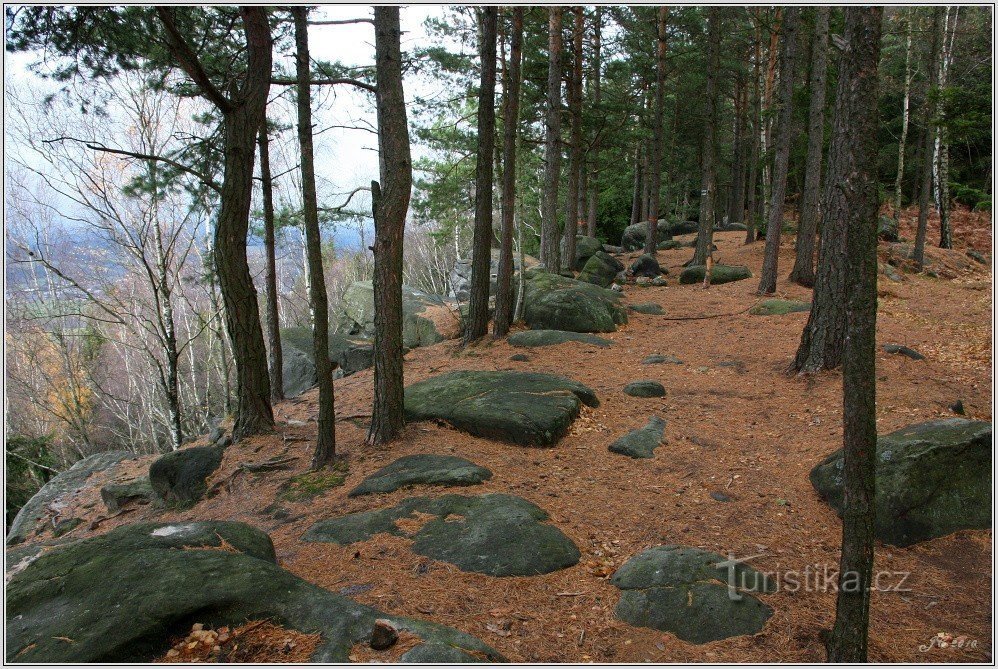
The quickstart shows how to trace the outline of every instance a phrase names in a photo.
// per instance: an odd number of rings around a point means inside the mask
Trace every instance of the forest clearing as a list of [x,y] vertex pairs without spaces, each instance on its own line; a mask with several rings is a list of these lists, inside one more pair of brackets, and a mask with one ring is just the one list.
[[991,137],[991,13],[984,7],[451,6],[9,7],[7,11],[5,249],[5,546],[6,661],[186,663],[993,663],[993,252]]

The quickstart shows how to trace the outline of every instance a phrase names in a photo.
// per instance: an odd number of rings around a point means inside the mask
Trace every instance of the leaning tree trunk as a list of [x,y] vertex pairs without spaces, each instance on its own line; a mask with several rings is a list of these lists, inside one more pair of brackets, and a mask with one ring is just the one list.
[[[587,228],[587,234],[591,239],[596,237],[599,197],[599,184],[600,156],[602,133],[598,127],[590,149],[590,156],[587,162],[589,170]],[[602,7],[596,6],[594,24],[592,77],[590,86],[593,93],[593,106],[597,114],[601,114],[601,57]]]
[[835,620],[828,647],[828,661],[833,662],[866,663],[872,574],[874,563],[875,477],[877,461],[875,340],[877,297],[877,217],[879,200],[876,167],[877,145],[877,81],[883,8],[879,7],[847,7],[845,39],[851,67],[846,70],[850,79],[851,139],[848,177],[840,186],[846,193],[847,237],[846,271],[850,278],[846,292],[847,332],[843,371],[843,535]]
[[223,178],[214,247],[215,260],[236,369],[237,407],[233,435],[235,439],[273,429],[274,421],[270,398],[270,384],[256,292],[248,265],[246,248],[252,192],[257,131],[264,120],[267,98],[269,93],[272,59],[272,41],[266,11],[261,7],[246,7],[241,9],[247,44],[247,74],[240,90],[240,99],[223,106]]
[[268,358],[272,401],[284,400],[283,385],[283,354],[280,336],[280,323],[278,307],[278,295],[276,270],[275,219],[273,196],[273,184],[269,154],[269,139],[266,118],[260,125],[258,140],[260,158],[264,227],[264,243],[266,260],[265,283],[266,287]]
[[493,163],[495,128],[495,93],[497,26],[498,7],[493,6],[482,7],[480,14],[480,37],[481,83],[479,91],[477,127],[477,154],[475,192],[475,214],[472,253],[472,269],[469,302],[469,316],[465,327],[464,342],[469,343],[483,337],[488,330],[491,245],[493,231],[492,210],[493,180]]
[[663,146],[664,141],[663,132],[665,97],[665,75],[666,33],[668,9],[662,5],[658,10],[657,24],[655,105],[653,119],[653,132],[652,155],[650,168],[649,205],[644,253],[654,255],[657,247],[657,232],[660,207]]
[[560,58],[562,46],[562,7],[549,7],[549,64],[547,84],[547,99],[546,118],[544,188],[542,203],[541,242],[540,247],[541,260],[548,272],[557,273],[559,269],[559,246],[560,238],[558,220],[558,199],[561,153],[560,141],[561,127],[561,71]]
[[567,214],[563,234],[561,266],[565,270],[571,270],[574,262],[576,242],[578,232],[581,209],[579,205],[580,178],[583,159],[582,112],[582,59],[584,24],[583,7],[575,7],[571,9],[574,14],[572,53],[573,59],[570,79],[568,85],[568,95],[571,145],[566,202]]
[[521,76],[524,7],[513,7],[512,12],[512,31],[508,66],[504,69],[503,90],[503,116],[502,199],[499,266],[497,276],[495,311],[493,333],[496,338],[505,337],[513,320],[513,292],[512,281],[514,265],[513,258],[513,235],[515,223],[516,197],[516,141],[519,122],[519,103]]
[[716,169],[716,133],[719,101],[717,92],[720,63],[721,19],[721,10],[714,5],[708,8],[708,63],[705,96],[708,108],[703,140],[701,167],[702,177],[701,186],[698,233],[692,265],[704,265],[713,246],[713,232],[715,213]]
[[780,242],[783,220],[792,129],[793,86],[796,62],[796,37],[799,8],[790,6],[784,9],[784,18],[782,26],[783,37],[780,56],[779,113],[769,215],[767,222],[765,253],[758,293],[771,294],[776,291]]
[[328,303],[322,261],[313,149],[311,102],[311,63],[309,55],[307,14],[308,10],[304,5],[291,8],[295,26],[298,137],[300,149],[303,202],[303,214],[308,262],[310,308],[312,312],[313,354],[318,381],[319,397],[317,439],[311,465],[313,471],[324,467],[335,461],[335,414],[332,369],[328,352]]
[[936,7],[933,11],[932,40],[929,62],[929,76],[924,107],[924,122],[922,156],[921,187],[919,194],[919,215],[912,257],[920,272],[924,267],[924,253],[933,177],[933,162],[935,135],[934,105],[931,98],[937,86],[938,69],[936,65],[939,49],[939,29],[943,7]]
[[408,128],[405,110],[401,64],[399,7],[375,6],[374,11],[377,86],[376,97],[378,128],[380,182],[372,182],[372,199],[375,227],[373,286],[374,290],[374,399],[371,426],[366,440],[373,445],[385,444],[399,437],[404,426],[403,403],[402,279],[404,225],[411,195],[412,169]]
[[795,263],[789,279],[805,287],[812,287],[814,283],[814,252],[817,227],[820,216],[820,194],[823,145],[829,17],[830,7],[816,7],[815,31],[812,47],[811,90],[808,130],[808,150],[806,162],[804,191],[796,244],[796,256]]

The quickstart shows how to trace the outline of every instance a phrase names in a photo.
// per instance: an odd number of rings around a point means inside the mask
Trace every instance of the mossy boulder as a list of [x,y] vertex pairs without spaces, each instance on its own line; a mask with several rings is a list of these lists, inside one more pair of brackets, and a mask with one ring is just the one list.
[[812,303],[793,300],[773,299],[764,300],[750,309],[749,313],[753,315],[758,315],[767,316],[810,311]]
[[598,406],[599,402],[592,390],[578,382],[552,374],[510,371],[469,371],[445,373],[410,385],[405,390],[405,416],[408,421],[440,419],[474,435],[501,440],[522,445],[544,446],[553,444],[564,435],[571,423],[579,413],[581,405]]
[[653,458],[654,451],[661,443],[666,421],[658,416],[652,416],[647,424],[642,427],[632,431],[613,442],[609,447],[609,451],[634,458]]
[[81,489],[92,474],[110,469],[124,460],[134,458],[135,454],[125,451],[110,451],[89,456],[79,461],[47,482],[19,511],[8,530],[6,541],[7,545],[19,544],[33,535],[39,522],[47,514],[46,509],[65,495],[76,492]]
[[[412,550],[418,554],[453,564],[463,571],[482,573],[494,576],[520,576],[544,574],[577,564],[580,556],[578,547],[557,528],[544,522],[549,517],[541,508],[519,497],[502,494],[489,494],[478,496],[448,495],[436,498],[420,497],[406,499],[396,506],[387,509],[357,513],[316,523],[304,535],[303,540],[335,543],[345,545],[366,540],[381,533],[410,537],[413,541]],[[409,535],[398,527],[396,521],[412,517],[417,513],[436,516]]]
[[624,270],[624,265],[614,257],[602,251],[598,251],[588,258],[579,275],[577,280],[606,288],[612,285],[618,273]]
[[731,564],[723,556],[695,548],[675,546],[657,546],[638,554],[625,563],[611,578],[611,583],[623,591],[616,609],[616,617],[630,624],[672,633],[683,641],[698,644],[761,631],[772,612],[771,608],[749,593],[772,592],[776,584],[743,563]]
[[624,387],[624,393],[631,396],[644,398],[653,397],[664,397],[666,393],[664,386],[659,382],[651,380],[641,380],[628,383]]
[[878,239],[889,242],[899,242],[899,232],[898,223],[891,217],[882,215],[878,217],[878,227],[877,231]]
[[[408,348],[432,345],[446,339],[457,338],[460,334],[460,324],[457,316],[442,296],[431,294],[403,285],[403,345]],[[370,281],[357,281],[350,285],[342,297],[340,311],[337,322],[337,331],[341,334],[371,339],[374,335],[374,299],[373,286]]]
[[684,247],[680,241],[673,239],[661,241],[656,246],[657,250],[671,250],[678,249]]
[[[747,266],[732,266],[719,264],[715,264],[711,273],[711,284],[721,284],[750,278],[752,274]],[[692,265],[687,267],[681,272],[679,280],[681,284],[692,284],[701,283],[704,279],[706,268],[702,265]]]
[[671,355],[653,354],[648,356],[641,361],[641,364],[684,364],[683,361],[676,357]]
[[141,476],[129,481],[107,483],[100,490],[101,497],[109,512],[114,512],[131,503],[147,504],[155,499],[156,495],[153,489],[148,476]]
[[627,322],[626,310],[620,305],[620,294],[586,282],[562,277],[556,274],[536,270],[528,274],[525,286],[524,319],[531,329],[563,330],[577,332],[614,332],[617,326]]
[[640,303],[636,304],[628,305],[629,310],[638,313],[650,315],[664,315],[664,309],[659,303]]
[[[283,359],[282,373],[285,397],[294,397],[317,385],[318,379],[315,369],[311,328],[306,327],[282,328],[281,336]],[[346,376],[373,366],[373,344],[371,340],[360,337],[331,333],[328,336],[328,354],[331,362]]]
[[411,631],[429,644],[439,644],[467,651],[468,660],[479,653],[494,661],[503,657],[472,636],[425,621],[390,616],[314,585],[278,567],[270,537],[246,524],[230,522],[165,523],[121,526],[104,535],[57,547],[42,555],[10,579],[7,590],[7,662],[64,663],[149,662],[167,651],[172,637],[197,622],[212,626],[242,624],[249,620],[268,619],[295,630],[321,634],[321,643],[311,658],[313,662],[346,662],[354,645],[369,640],[375,619],[388,618],[395,627]]
[[191,506],[199,501],[207,491],[207,478],[217,470],[222,461],[224,449],[213,446],[183,447],[161,456],[150,465],[149,478],[152,489],[161,500],[172,506],[183,507]]
[[[647,237],[648,224],[646,220],[641,222],[629,225],[624,229],[620,245],[625,252],[640,250],[644,248]],[[656,244],[669,238],[670,224],[665,220],[660,218],[656,232]]]
[[[878,438],[876,450],[876,510],[875,535],[883,542],[898,546],[906,546],[964,529],[983,529],[991,527],[992,459],[992,427],[990,423],[959,418],[948,418],[912,425]],[[841,515],[843,507],[843,455],[840,449],[813,468],[809,480],[821,496]]]
[[350,497],[376,493],[388,493],[408,486],[417,485],[468,486],[482,483],[492,477],[492,472],[461,457],[429,454],[403,456],[364,479],[360,484],[349,493]]
[[576,271],[581,270],[592,256],[598,252],[602,252],[602,243],[597,239],[591,237],[580,235],[576,235],[575,256],[573,267]]
[[525,330],[510,335],[507,340],[510,345],[517,347],[541,347],[561,344],[568,342],[578,342],[593,345],[604,348],[611,345],[612,341],[587,333],[572,332],[556,330]]
[[663,271],[654,255],[650,254],[643,254],[634,260],[629,269],[630,273],[636,277],[642,277],[655,278],[662,274]]

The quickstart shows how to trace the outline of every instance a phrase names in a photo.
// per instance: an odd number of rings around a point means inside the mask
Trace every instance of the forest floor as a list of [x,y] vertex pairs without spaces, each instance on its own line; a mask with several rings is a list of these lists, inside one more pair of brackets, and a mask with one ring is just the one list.
[[[704,289],[675,281],[691,249],[658,252],[670,274],[668,287],[626,287],[625,303],[659,302],[666,316],[631,313],[629,324],[606,336],[614,345],[604,349],[577,343],[527,350],[491,341],[464,350],[454,340],[408,353],[405,366],[407,384],[453,369],[526,370],[562,374],[593,387],[602,404],[586,409],[561,441],[552,448],[525,448],[476,437],[430,422],[409,424],[402,439],[384,450],[364,445],[372,396],[372,370],[335,381],[337,415],[350,417],[337,424],[337,447],[349,463],[345,483],[300,502],[279,499],[285,482],[306,470],[314,443],[317,390],[277,405],[278,431],[231,445],[212,481],[222,481],[218,494],[186,512],[139,510],[101,523],[98,533],[135,520],[225,519],[246,522],[271,534],[282,566],[312,582],[393,614],[429,619],[478,636],[515,662],[823,662],[822,630],[832,626],[836,595],[830,591],[783,591],[760,597],[775,611],[762,632],[694,646],[662,632],[629,626],[613,617],[620,592],[608,580],[614,570],[638,552],[657,544],[676,543],[743,557],[757,570],[776,573],[837,571],[842,527],[834,511],[820,500],[807,479],[811,467],[842,445],[842,376],[837,370],[802,379],[786,375],[808,313],[764,317],[746,313],[755,302],[764,244],[744,245],[744,232],[716,234],[720,263],[749,265],[754,278]],[[420,453],[458,454],[495,473],[484,485],[446,492],[516,494],[542,507],[583,553],[578,565],[541,576],[497,578],[468,572],[414,554],[405,538],[383,535],[351,546],[301,542],[301,536],[316,520],[392,505],[411,494],[443,494],[443,489],[425,488],[352,498],[346,496],[362,479],[401,456]],[[879,275],[877,419],[880,434],[953,413],[947,407],[961,398],[970,418],[992,420],[992,277],[990,267],[970,262],[963,252],[971,232],[975,249],[990,256],[990,218],[956,224],[958,251],[931,250],[929,257],[944,270],[939,278],[906,273],[900,283]],[[876,568],[906,590],[874,593],[871,614],[870,659],[877,662],[991,661],[992,532],[963,531],[906,548],[877,545]],[[664,440],[652,459],[634,460],[610,453],[606,447],[619,436],[644,424],[653,413],[668,420]],[[95,480],[66,512],[90,520],[100,511],[98,491],[103,479],[144,473],[151,458],[129,462]],[[793,262],[793,236],[783,236],[778,297],[810,300],[810,291],[785,281]],[[293,469],[259,475],[233,474],[240,463],[293,456]],[[639,399],[621,393],[627,381],[657,379],[668,389],[665,398]],[[939,631],[977,641],[975,646],[923,649]],[[922,362],[883,352],[882,343],[903,343],[927,356]],[[642,358],[654,353],[677,355],[683,365],[641,365]],[[664,317],[734,314],[705,320],[665,321]],[[278,521],[272,513],[275,502],[291,514]],[[511,362],[510,355],[525,352],[529,362]],[[721,492],[732,501],[715,501],[713,492]]]

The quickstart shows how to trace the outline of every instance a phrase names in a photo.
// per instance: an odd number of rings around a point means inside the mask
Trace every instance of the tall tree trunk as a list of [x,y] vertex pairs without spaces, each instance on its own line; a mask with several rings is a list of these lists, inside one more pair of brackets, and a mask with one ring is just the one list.
[[311,64],[308,41],[307,6],[291,7],[295,26],[298,137],[300,150],[303,202],[303,216],[308,260],[309,298],[313,319],[313,356],[318,379],[319,397],[317,439],[311,465],[312,470],[323,468],[335,460],[335,414],[332,369],[328,352],[328,303],[322,261],[313,149],[311,102]]
[[824,128],[824,117],[828,43],[829,7],[815,7],[815,31],[812,46],[811,83],[808,132],[808,150],[806,162],[804,191],[796,244],[796,256],[795,263],[789,279],[805,287],[812,287],[814,283],[814,247],[821,206],[820,197]]
[[921,179],[921,186],[919,194],[919,216],[912,256],[920,272],[924,267],[924,253],[933,177],[933,163],[935,136],[934,102],[932,98],[936,91],[938,79],[938,70],[937,63],[940,44],[939,36],[943,7],[937,7],[933,9],[932,42],[928,67],[929,75],[925,97]]
[[905,155],[909,125],[911,84],[913,76],[912,57],[912,41],[914,17],[914,12],[913,8],[908,8],[906,18],[907,27],[905,61],[905,70],[904,93],[902,113],[902,128],[899,140],[898,163],[895,181],[894,210],[894,219],[897,224],[900,220],[900,215],[902,203],[902,186],[904,173]]
[[[247,74],[238,92],[238,99],[225,101],[220,107],[223,117],[223,178],[214,244],[215,262],[236,369],[237,405],[233,436],[235,440],[272,429],[274,422],[270,398],[270,384],[256,292],[250,272],[246,252],[257,131],[264,118],[270,83],[272,60],[272,41],[266,10],[262,7],[244,7],[240,9],[247,47]],[[180,44],[178,35],[172,34],[170,39],[174,45]],[[171,10],[162,7],[159,15],[166,16]]]
[[742,219],[744,210],[744,168],[745,159],[744,150],[745,118],[746,114],[744,94],[745,88],[745,74],[740,69],[735,78],[734,103],[734,127],[732,149],[731,183],[727,217],[729,223],[740,223]]
[[387,444],[400,436],[404,425],[403,398],[402,288],[404,227],[410,199],[412,182],[412,165],[401,66],[399,6],[374,6],[377,87],[376,96],[378,130],[380,182],[372,182],[372,199],[375,227],[373,284],[374,290],[374,400],[371,426],[366,440],[373,445]]
[[701,184],[698,233],[692,265],[704,265],[713,246],[713,229],[715,221],[716,161],[717,144],[716,135],[719,100],[717,78],[720,73],[721,9],[711,5],[708,9],[708,60],[705,96],[707,103],[707,116],[703,139],[701,166],[702,179]]
[[640,221],[643,201],[643,187],[642,150],[640,142],[635,150],[634,176],[634,183],[632,201],[632,206],[630,224],[633,225]]
[[762,143],[763,165],[762,188],[762,207],[761,220],[768,221],[772,182],[772,163],[771,158],[773,125],[772,110],[773,91],[775,86],[783,8],[776,7],[773,14],[775,27],[771,30],[768,51],[768,62],[765,81],[764,108]]
[[485,335],[488,329],[491,244],[493,233],[492,209],[493,181],[493,161],[495,130],[495,95],[497,24],[498,7],[487,6],[480,9],[480,37],[481,81],[479,92],[477,126],[477,146],[475,214],[472,255],[472,269],[469,302],[469,316],[465,327],[464,342],[469,343]]
[[557,273],[559,269],[560,234],[558,222],[558,197],[561,155],[560,139],[561,131],[561,70],[560,59],[562,47],[562,7],[549,7],[549,64],[547,84],[547,102],[546,117],[544,191],[542,203],[541,241],[540,248],[541,261],[549,272]]
[[[597,128],[590,151],[590,156],[588,161],[589,171],[587,229],[587,235],[592,238],[596,238],[596,233],[599,199],[599,177],[602,128]],[[601,103],[601,61],[602,7],[598,5],[595,9],[592,66],[592,77],[590,86],[593,93],[593,107],[602,120]]]
[[516,198],[516,143],[519,120],[524,7],[513,7],[512,12],[512,31],[508,66],[504,68],[503,91],[503,116],[502,201],[499,266],[497,276],[496,299],[493,333],[496,338],[505,337],[513,320],[513,293],[512,280],[514,264],[513,259],[513,236],[515,224]]
[[[950,221],[950,202],[948,178],[949,170],[949,148],[947,127],[943,122],[945,110],[941,96],[936,107],[937,128],[936,147],[936,182],[937,202],[940,218],[940,248],[952,248],[952,231]],[[948,7],[942,36],[943,44],[943,51],[939,69],[939,87],[945,90],[948,80],[948,72],[952,58],[960,7],[956,6],[953,10],[952,22],[950,18]]]
[[761,144],[762,139],[761,92],[760,80],[762,75],[761,66],[761,22],[760,9],[756,7],[754,12],[755,28],[753,78],[752,141],[749,162],[749,171],[747,188],[748,194],[748,219],[746,223],[747,229],[745,243],[749,244],[755,241],[758,216],[759,201],[758,196],[759,189],[758,180]]
[[850,80],[851,140],[848,178],[839,185],[846,192],[847,236],[846,273],[850,277],[846,292],[847,332],[843,371],[843,535],[835,622],[828,647],[828,661],[833,662],[866,663],[874,547],[876,444],[876,373],[875,366],[878,183],[876,168],[877,145],[877,82],[883,7],[846,7],[845,39],[851,67],[847,69]]
[[784,9],[784,18],[782,26],[783,37],[780,56],[779,114],[775,150],[774,166],[764,260],[758,292],[771,295],[776,290],[780,241],[782,228],[788,170],[789,166],[790,140],[792,133],[792,123],[793,87],[796,63],[796,38],[799,8],[787,5]]
[[571,270],[573,264],[581,210],[579,206],[580,177],[583,158],[582,115],[582,73],[584,22],[583,8],[579,6],[571,9],[574,14],[572,53],[573,58],[568,92],[571,150],[570,154],[566,204],[567,213],[564,231],[561,263],[562,269]]
[[664,139],[663,133],[665,98],[665,78],[666,34],[668,15],[668,8],[661,5],[658,9],[657,24],[655,101],[654,106],[652,156],[650,170],[650,199],[644,253],[654,255],[656,251],[658,236],[657,232],[660,209],[662,160]]
[[283,385],[283,354],[280,333],[276,268],[275,218],[273,198],[273,184],[269,154],[269,138],[266,118],[260,125],[258,136],[261,170],[262,193],[264,220],[264,243],[266,260],[265,283],[266,287],[268,358],[272,401],[284,400]]
[[812,308],[794,359],[787,371],[794,373],[806,374],[839,367],[843,354],[846,319],[845,307],[846,287],[846,248],[848,208],[845,191],[838,186],[850,179],[852,130],[849,99],[851,79],[848,75],[851,70],[850,51],[841,52],[838,65],[839,76],[836,91],[823,200],[821,232],[821,241],[818,252],[818,267],[813,294]]

